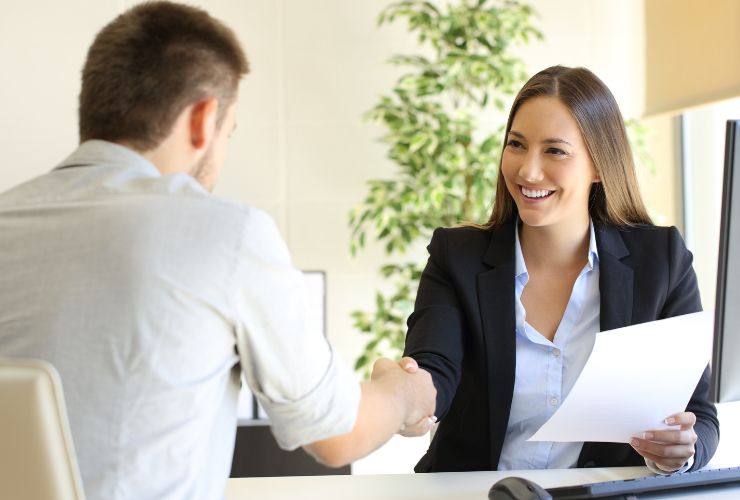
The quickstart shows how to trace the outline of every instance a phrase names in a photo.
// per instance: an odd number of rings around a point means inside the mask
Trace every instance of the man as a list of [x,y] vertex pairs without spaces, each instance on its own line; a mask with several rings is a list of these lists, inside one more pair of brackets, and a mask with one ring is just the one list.
[[0,194],[0,355],[41,358],[57,366],[63,381],[73,437],[88,499],[221,498],[233,451],[240,369],[270,417],[275,438],[287,450],[301,446],[327,465],[340,466],[373,450],[395,433],[420,434],[430,429],[435,393],[429,375],[407,358],[408,373],[390,360],[378,360],[370,382],[359,385],[322,337],[305,332],[301,274],[292,267],[287,250],[271,220],[257,209],[218,199],[210,194],[223,164],[228,137],[234,128],[239,79],[249,71],[245,57],[232,31],[200,9],[166,2],[137,5],[111,22],[94,39],[83,70],[79,109],[80,147],[51,172]]

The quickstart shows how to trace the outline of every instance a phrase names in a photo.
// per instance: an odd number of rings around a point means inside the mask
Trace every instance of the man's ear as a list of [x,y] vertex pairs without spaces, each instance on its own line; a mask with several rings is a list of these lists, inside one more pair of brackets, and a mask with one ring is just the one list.
[[216,98],[208,98],[197,102],[192,105],[190,111],[190,134],[191,144],[194,149],[207,149],[216,133],[216,121],[219,103]]

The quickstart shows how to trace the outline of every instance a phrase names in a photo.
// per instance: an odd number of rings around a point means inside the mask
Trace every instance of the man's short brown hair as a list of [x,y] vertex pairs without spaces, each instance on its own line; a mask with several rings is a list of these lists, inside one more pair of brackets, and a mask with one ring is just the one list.
[[117,17],[99,32],[89,50],[83,70],[79,107],[79,125],[80,141],[99,139],[115,142],[123,141],[142,151],[153,149],[170,133],[176,119],[185,107],[207,97],[219,98],[219,111],[217,121],[219,125],[236,94],[240,78],[248,72],[248,64],[242,48],[232,30],[203,10],[194,7],[163,1],[138,4]]

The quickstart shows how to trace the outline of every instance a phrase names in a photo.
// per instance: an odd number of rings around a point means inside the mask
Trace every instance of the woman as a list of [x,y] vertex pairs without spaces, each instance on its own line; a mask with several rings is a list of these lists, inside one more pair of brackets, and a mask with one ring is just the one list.
[[608,88],[588,69],[553,66],[532,77],[517,95],[508,120],[493,212],[484,226],[436,229],[429,247],[430,258],[421,279],[414,311],[410,318],[405,352],[431,373],[438,393],[436,414],[441,421],[429,449],[416,468],[417,472],[646,465],[659,474],[700,468],[708,462],[717,447],[719,429],[714,406],[708,400],[709,374],[705,371],[685,411],[668,417],[665,422],[681,427],[637,435],[630,445],[618,443],[547,443],[526,441],[555,411],[573,385],[592,350],[596,332],[699,311],[701,304],[691,257],[676,229],[653,226],[641,200],[622,116]]

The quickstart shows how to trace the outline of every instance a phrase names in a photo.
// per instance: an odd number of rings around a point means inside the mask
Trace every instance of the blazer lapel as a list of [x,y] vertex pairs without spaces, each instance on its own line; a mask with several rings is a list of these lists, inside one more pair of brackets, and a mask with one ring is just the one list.
[[514,280],[515,268],[514,245],[514,222],[502,225],[492,232],[489,248],[482,261],[493,268],[479,274],[477,283],[480,305],[483,335],[488,363],[487,376],[489,402],[490,460],[491,470],[497,467],[509,419],[514,385],[516,352],[515,335]]
[[596,228],[596,238],[599,255],[600,317],[601,332],[630,325],[632,321],[633,295],[633,269],[621,260],[630,255],[616,227],[599,224]]
[[[621,260],[630,254],[617,229],[611,226],[594,223],[599,260],[600,318],[600,330],[605,331],[630,325],[632,321],[633,297],[633,269]],[[585,442],[578,459],[577,467],[594,467],[612,463],[620,463],[616,458],[625,453],[625,446],[620,444],[608,443]]]

